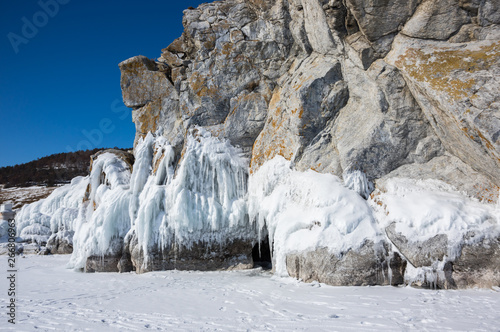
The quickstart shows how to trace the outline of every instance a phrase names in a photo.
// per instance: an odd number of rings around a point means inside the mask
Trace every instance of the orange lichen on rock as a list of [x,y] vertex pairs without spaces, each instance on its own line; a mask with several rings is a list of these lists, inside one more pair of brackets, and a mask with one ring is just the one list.
[[147,109],[138,116],[139,123],[140,125],[138,129],[142,134],[146,134],[148,132],[155,132],[157,129],[157,127],[159,119],[159,112],[153,112],[149,111],[150,106],[149,105],[151,104],[148,104]]
[[276,156],[281,156],[290,161],[293,156],[293,152],[291,148],[291,145],[286,143],[284,139],[279,137],[280,136],[276,136],[267,143],[262,143],[258,138],[253,147],[252,156],[250,164],[250,173],[253,173],[255,171],[267,161],[272,159]]
[[90,200],[91,186],[91,185],[92,184],[88,183],[82,202],[84,203]]
[[272,159],[278,155],[283,157],[288,160],[291,160],[300,145],[301,136],[303,136],[303,131],[308,125],[307,120],[303,118],[304,112],[304,107],[300,104],[293,109],[289,108],[288,99],[282,95],[282,88],[277,88],[273,94],[270,102],[267,120],[265,127],[253,145],[250,169],[251,174],[255,171],[267,161]]
[[322,166],[322,163],[319,163],[313,166],[309,168],[312,170],[320,173],[321,173],[320,170]]
[[225,43],[222,48],[221,54],[228,56],[232,53],[234,47],[232,43]]
[[297,117],[300,119],[302,119],[304,113],[304,109],[302,106],[299,108],[295,108],[295,109],[291,111],[292,115],[297,115],[297,111],[298,112],[298,116]]
[[496,42],[489,45],[482,46],[475,49],[439,48],[432,52],[424,51],[420,49],[412,48],[408,49],[403,55],[400,55],[395,63],[397,67],[402,68],[414,79],[420,82],[428,82],[434,90],[446,92],[450,96],[458,100],[466,98],[475,98],[475,92],[476,80],[472,77],[460,79],[453,75],[454,72],[472,73],[483,70],[489,70],[493,65],[497,63],[500,56],[500,42]]
[[473,187],[477,190],[478,194],[476,196],[480,201],[484,203],[494,204],[499,201],[500,187],[497,186],[492,184],[489,188],[483,185],[478,184]]
[[306,77],[302,77],[295,82],[292,87],[296,91],[297,91],[302,88],[303,84],[308,81],[313,80],[313,76],[311,75],[310,75]]
[[218,95],[218,89],[214,86],[208,86],[213,83],[213,81],[197,72],[194,72],[191,76],[188,81],[194,93],[199,97],[210,96],[214,97]]
[[477,133],[480,138],[484,143],[487,149],[488,149],[494,152],[495,150],[494,146],[491,143],[478,129],[477,132]]

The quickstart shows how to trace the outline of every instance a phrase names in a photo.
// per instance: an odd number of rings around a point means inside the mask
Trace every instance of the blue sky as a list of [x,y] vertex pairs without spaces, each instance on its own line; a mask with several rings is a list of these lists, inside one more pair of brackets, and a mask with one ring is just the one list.
[[[182,11],[190,6],[196,7],[205,1],[194,0],[172,1],[154,1],[34,0],[18,1],[0,1],[0,104],[1,142],[0,167],[24,163],[50,154],[98,147],[132,147],[135,129],[131,119],[131,110],[124,106],[121,99],[119,62],[136,55],[143,55],[154,59],[161,55],[161,50],[182,34]],[[45,11],[39,3],[47,4]]]

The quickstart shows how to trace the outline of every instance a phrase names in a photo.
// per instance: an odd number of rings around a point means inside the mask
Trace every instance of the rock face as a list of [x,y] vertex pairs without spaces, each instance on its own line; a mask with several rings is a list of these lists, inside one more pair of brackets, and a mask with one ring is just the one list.
[[498,203],[500,180],[500,12],[498,1],[452,0],[397,1],[393,0],[223,0],[184,11],[184,33],[153,60],[138,55],[119,64],[124,103],[131,108],[136,128],[134,156],[96,156],[85,199],[76,222],[73,261],[75,268],[99,271],[148,271],[173,268],[202,270],[251,266],[254,247],[268,238],[275,273],[337,285],[407,284],[453,288],[498,286],[498,237],[500,233]]
[[439,234],[425,241],[411,241],[402,234],[397,232],[396,231],[396,224],[394,223],[386,228],[386,232],[388,237],[391,241],[411,264],[416,267],[431,266],[436,261],[442,261],[447,254],[448,242],[448,237],[444,234]]
[[500,74],[500,42],[493,40],[480,41],[468,44],[444,44],[433,41],[423,41],[399,37],[394,41],[395,47],[387,59],[401,70],[412,92],[429,119],[431,124],[447,150],[480,172],[488,175],[497,185],[500,178],[500,147],[498,139],[500,135],[500,121],[498,117],[500,88],[495,78]]
[[327,249],[321,248],[311,252],[293,254],[287,255],[287,270],[290,276],[303,280],[305,282],[317,281],[331,285],[338,286],[395,285],[399,285],[404,283],[404,276],[405,264],[396,252],[393,257],[388,256],[383,247],[381,248],[374,248],[374,243],[366,242],[362,247],[355,251],[351,250],[339,257],[333,254],[329,253]]
[[452,0],[439,0],[437,1],[423,1],[418,7],[416,11],[409,21],[404,26],[402,33],[411,37],[425,39],[446,40],[454,33],[458,31],[462,26],[470,22],[471,18],[466,11],[459,6],[459,2]]
[[[137,273],[160,270],[193,270],[206,271],[222,269],[247,269],[253,267],[252,254],[252,243],[247,241],[235,240],[225,244],[199,242],[188,247],[184,245],[173,244],[169,247],[158,250],[154,250],[147,255],[138,243],[136,234],[132,234],[127,245],[132,265]],[[126,266],[121,269],[126,270]]]
[[[490,1],[356,1],[285,0],[277,1],[225,0],[184,11],[184,34],[167,47],[156,61],[137,56],[121,63],[123,92],[126,105],[132,107],[137,130],[136,143],[149,132],[165,138],[175,152],[172,167],[177,168],[186,150],[186,132],[195,126],[202,127],[213,136],[237,146],[248,159],[249,181],[251,186],[259,169],[274,158],[283,156],[298,171],[312,170],[345,177],[348,188],[364,188],[360,194],[367,198],[375,183],[376,189],[383,192],[391,178],[436,179],[486,203],[497,202],[500,180],[498,96],[499,45],[498,5]],[[431,267],[439,262],[453,261],[453,276],[446,284],[464,287],[473,285],[466,276],[475,273],[468,269],[469,246],[462,246],[462,253],[450,260],[451,241],[446,232],[426,235],[418,240],[408,239],[408,233],[395,231],[400,220],[378,215],[377,222],[385,239],[367,239],[365,244],[340,253],[333,251],[328,245],[302,251],[286,250],[286,273],[306,281],[316,280],[336,285],[399,284],[404,282],[406,260],[415,268]],[[172,268],[175,263],[180,268],[208,269],[226,265],[225,260],[243,254],[241,264],[249,264],[249,250],[252,243],[223,245],[214,258],[220,262],[212,266],[208,258],[211,244],[202,242],[179,251],[180,255],[174,263],[171,253],[177,246],[154,247],[148,255],[138,242],[138,235],[131,234],[123,257],[129,257],[138,272]],[[391,206],[385,197],[375,195],[368,200],[378,208]],[[352,172],[359,172],[364,182],[354,186]],[[258,224],[273,236],[272,222]],[[152,160],[159,159],[159,152],[154,150]],[[489,262],[477,263],[488,270]],[[404,258],[392,252],[393,245]],[[470,247],[483,248],[477,242]]]
[[168,80],[166,74],[160,71],[155,61],[149,59],[143,56],[137,56],[118,64],[123,74],[121,78],[121,86],[123,94],[123,99],[126,106],[136,108],[141,107],[152,101],[168,94],[169,89],[173,89],[172,85]]
[[452,263],[452,276],[454,285],[459,288],[476,287],[490,288],[496,286],[500,283],[500,238],[495,238],[491,239],[484,239],[477,243],[463,245],[460,257]]

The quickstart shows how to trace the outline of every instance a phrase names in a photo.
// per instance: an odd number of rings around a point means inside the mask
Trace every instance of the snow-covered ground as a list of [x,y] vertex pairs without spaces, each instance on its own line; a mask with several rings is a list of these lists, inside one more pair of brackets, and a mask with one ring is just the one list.
[[[70,256],[28,256],[18,259],[17,325],[13,326],[7,322],[6,312],[7,294],[6,278],[2,276],[0,284],[1,317],[0,330],[29,331],[119,331],[156,330],[179,331],[358,331],[362,330],[397,331],[405,330],[500,331],[500,290],[480,290],[442,291],[389,287],[333,287],[320,284],[305,284],[289,278],[284,279],[272,277],[269,273],[258,270],[223,272],[187,272],[173,271],[155,272],[138,275],[134,273],[120,274],[99,273],[91,274],[78,273],[65,268]],[[1,271],[7,271],[7,256],[1,256],[0,263]]]

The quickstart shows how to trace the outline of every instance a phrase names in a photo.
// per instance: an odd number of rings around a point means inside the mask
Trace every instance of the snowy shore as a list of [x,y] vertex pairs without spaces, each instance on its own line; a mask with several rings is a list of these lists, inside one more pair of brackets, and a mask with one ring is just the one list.
[[[18,257],[17,325],[11,327],[3,313],[2,330],[23,331],[127,331],[150,330],[185,331],[374,331],[394,331],[409,330],[498,331],[500,318],[500,290],[454,290],[442,291],[418,289],[407,287],[333,287],[316,283],[308,284],[299,282],[291,278],[277,278],[264,271],[254,270],[223,272],[198,272],[164,271],[138,275],[134,273],[100,273],[88,274],[75,272],[65,268],[69,255]],[[6,312],[6,278],[1,278],[0,312]],[[7,272],[7,257],[0,257],[0,268]]]

